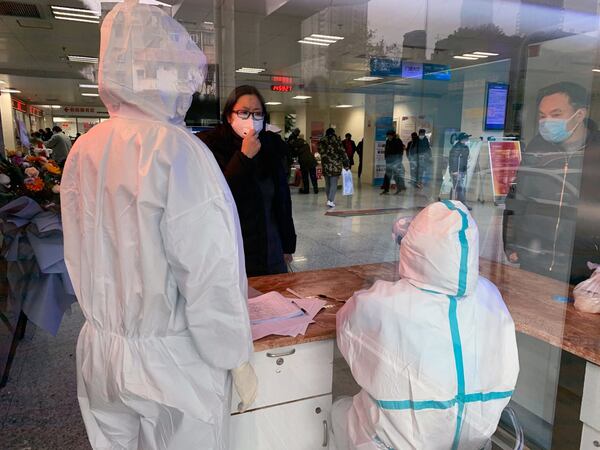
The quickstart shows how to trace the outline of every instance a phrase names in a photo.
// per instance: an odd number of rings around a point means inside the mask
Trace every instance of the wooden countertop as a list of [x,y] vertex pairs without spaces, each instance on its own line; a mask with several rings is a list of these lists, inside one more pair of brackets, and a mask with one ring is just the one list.
[[[570,286],[555,280],[491,261],[480,259],[480,273],[498,286],[510,311],[518,331],[563,349],[595,364],[600,365],[600,315],[583,313],[575,310],[572,304],[563,304],[552,299],[554,295],[565,296],[569,295]],[[399,279],[396,263],[381,263],[258,277],[248,279],[250,286],[262,292],[275,291],[291,297],[285,288],[290,288],[305,296],[321,294],[341,299],[347,299],[357,290],[368,288],[377,280],[395,281]],[[331,301],[332,307],[322,310],[315,318],[316,323],[309,326],[306,335],[297,337],[269,336],[254,342],[255,351],[262,351],[273,348],[335,338],[335,315],[342,303]]]

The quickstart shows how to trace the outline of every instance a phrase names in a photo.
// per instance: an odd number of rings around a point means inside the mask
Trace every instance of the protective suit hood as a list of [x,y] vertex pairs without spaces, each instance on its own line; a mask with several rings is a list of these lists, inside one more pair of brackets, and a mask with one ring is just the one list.
[[191,103],[193,94],[203,82],[206,66],[206,58],[182,26],[158,8],[129,0],[116,6],[106,15],[101,28],[100,62],[98,82],[100,97],[107,108],[111,117],[119,117],[165,121],[174,124],[181,124]]
[[406,235],[401,242],[399,270],[400,276],[418,288],[458,297],[470,295],[476,287],[478,278],[479,240],[477,225],[464,205],[457,201],[445,201],[431,204],[418,214],[412,222]]

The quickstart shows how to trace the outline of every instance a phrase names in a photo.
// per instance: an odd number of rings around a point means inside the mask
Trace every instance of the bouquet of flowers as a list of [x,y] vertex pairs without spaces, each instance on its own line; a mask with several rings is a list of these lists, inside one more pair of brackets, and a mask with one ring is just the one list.
[[50,160],[43,156],[24,155],[19,151],[8,151],[6,158],[0,154],[0,207],[21,196],[27,196],[34,200],[44,208],[58,207],[60,199],[59,193],[62,171],[55,161]]

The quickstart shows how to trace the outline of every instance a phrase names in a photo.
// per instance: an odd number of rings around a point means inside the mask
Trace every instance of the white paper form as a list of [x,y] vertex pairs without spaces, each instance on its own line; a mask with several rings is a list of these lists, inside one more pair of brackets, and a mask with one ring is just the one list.
[[[305,334],[309,325],[314,322],[314,318],[319,311],[324,307],[327,302],[323,300],[309,299],[293,299],[289,299],[276,292],[272,292],[249,300],[249,308],[253,341],[272,334],[295,337],[300,334]],[[284,314],[284,317],[273,317],[273,312]],[[266,300],[266,305],[261,305],[257,304]],[[307,314],[303,313],[300,308],[303,308]],[[291,314],[293,306],[295,313]],[[274,300],[278,303],[273,304]]]

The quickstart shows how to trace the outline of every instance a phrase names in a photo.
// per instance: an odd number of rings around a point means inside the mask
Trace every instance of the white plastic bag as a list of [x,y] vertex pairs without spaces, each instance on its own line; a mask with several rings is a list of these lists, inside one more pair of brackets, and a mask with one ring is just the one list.
[[350,170],[344,169],[342,171],[343,193],[344,197],[345,196],[353,195],[353,180],[352,173]]
[[600,264],[595,264],[588,262],[588,267],[593,270],[596,269],[589,279],[578,284],[573,291],[574,298],[575,300],[574,305],[577,310],[588,313],[600,313]]

